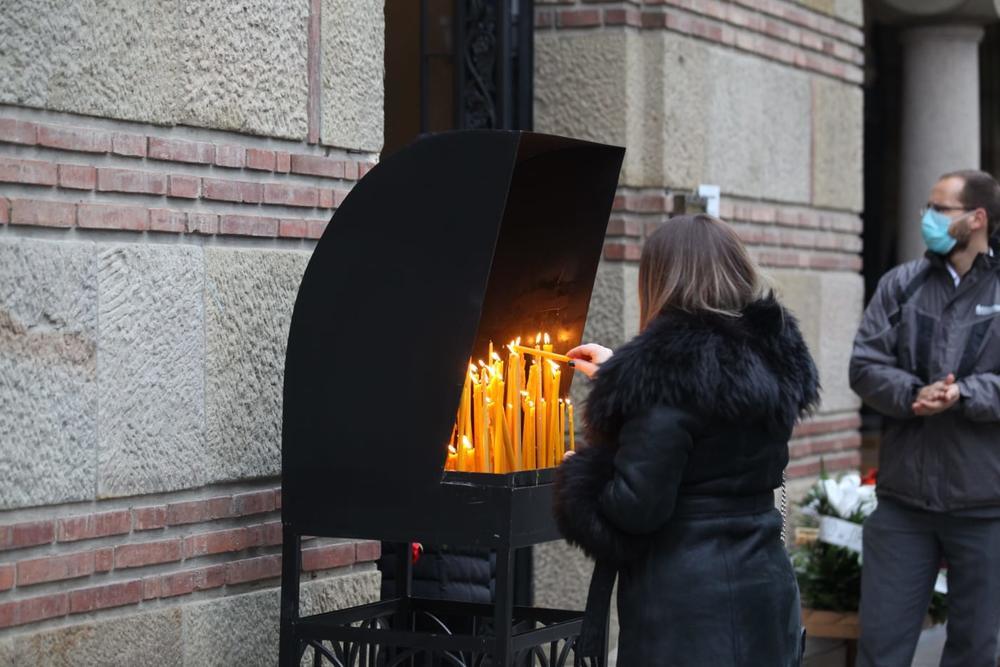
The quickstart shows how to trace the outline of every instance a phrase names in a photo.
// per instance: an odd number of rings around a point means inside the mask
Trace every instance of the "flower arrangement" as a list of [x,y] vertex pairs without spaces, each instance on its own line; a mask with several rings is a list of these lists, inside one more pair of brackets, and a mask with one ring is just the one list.
[[[834,480],[822,469],[818,480],[801,502],[802,526],[796,529],[796,545],[792,552],[792,560],[799,584],[803,605],[811,609],[844,612],[855,612],[859,609],[862,559],[862,523],[877,507],[876,489],[877,471],[873,470],[863,477],[855,473],[847,473]],[[946,616],[946,579],[943,571],[939,575],[928,613],[933,623],[942,623]]]

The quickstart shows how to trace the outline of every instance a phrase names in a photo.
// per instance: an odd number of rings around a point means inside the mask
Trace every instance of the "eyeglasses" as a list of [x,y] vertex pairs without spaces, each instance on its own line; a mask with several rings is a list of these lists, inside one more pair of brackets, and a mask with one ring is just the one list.
[[920,209],[920,217],[923,217],[929,210],[933,210],[939,213],[944,213],[952,211],[967,211],[972,210],[961,206],[948,206],[931,203],[929,202]]

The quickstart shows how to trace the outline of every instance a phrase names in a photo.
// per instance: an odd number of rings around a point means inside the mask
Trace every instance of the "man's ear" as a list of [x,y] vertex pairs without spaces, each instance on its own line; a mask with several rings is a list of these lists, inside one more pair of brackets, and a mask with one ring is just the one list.
[[973,219],[974,225],[973,229],[988,228],[988,216],[986,210],[982,208],[975,209]]

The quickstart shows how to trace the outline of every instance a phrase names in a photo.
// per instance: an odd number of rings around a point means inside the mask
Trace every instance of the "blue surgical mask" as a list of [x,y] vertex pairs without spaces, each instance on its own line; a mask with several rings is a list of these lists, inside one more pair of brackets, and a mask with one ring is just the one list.
[[924,214],[921,221],[922,225],[922,235],[928,249],[937,254],[946,255],[954,248],[957,242],[948,232],[952,220],[944,214],[929,208]]

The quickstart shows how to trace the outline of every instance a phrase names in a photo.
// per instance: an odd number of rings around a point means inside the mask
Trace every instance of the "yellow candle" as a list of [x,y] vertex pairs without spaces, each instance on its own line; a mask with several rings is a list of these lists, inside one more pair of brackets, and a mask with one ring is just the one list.
[[566,401],[561,398],[559,402],[560,410],[560,417],[559,422],[560,426],[559,431],[557,458],[554,465],[559,465],[566,450]]
[[446,470],[456,470],[457,460],[457,448],[453,445],[449,444],[448,449],[448,454],[446,464]]
[[575,435],[574,412],[574,408],[570,399],[567,399],[568,419],[568,424],[570,444],[569,447],[571,451],[575,451]]
[[485,422],[485,405],[482,382],[476,380],[473,385],[474,424],[473,425],[473,446],[478,455],[476,467],[478,472],[488,472],[487,465],[484,428]]
[[521,406],[520,401],[521,381],[520,374],[521,370],[520,355],[513,351],[513,343],[511,344],[511,352],[508,358],[507,397],[508,419],[508,426],[513,440],[514,462],[515,469],[522,469],[523,461],[521,423]]
[[543,338],[544,342],[542,348],[543,352],[549,352],[549,353],[553,352],[553,345],[551,344],[551,340],[549,334],[545,333]]
[[529,470],[537,468],[535,440],[535,407],[534,403],[529,401],[526,410],[524,441],[523,449],[524,451],[524,468]]
[[548,458],[549,453],[548,440],[549,433],[546,429],[547,421],[547,414],[548,406],[545,398],[541,398],[536,411],[536,445],[538,453],[538,464],[540,468],[544,468],[549,467]]
[[462,436],[462,445],[460,449],[460,454],[464,453],[465,468],[459,468],[462,470],[476,472],[475,457],[475,452],[471,440],[466,436]]

